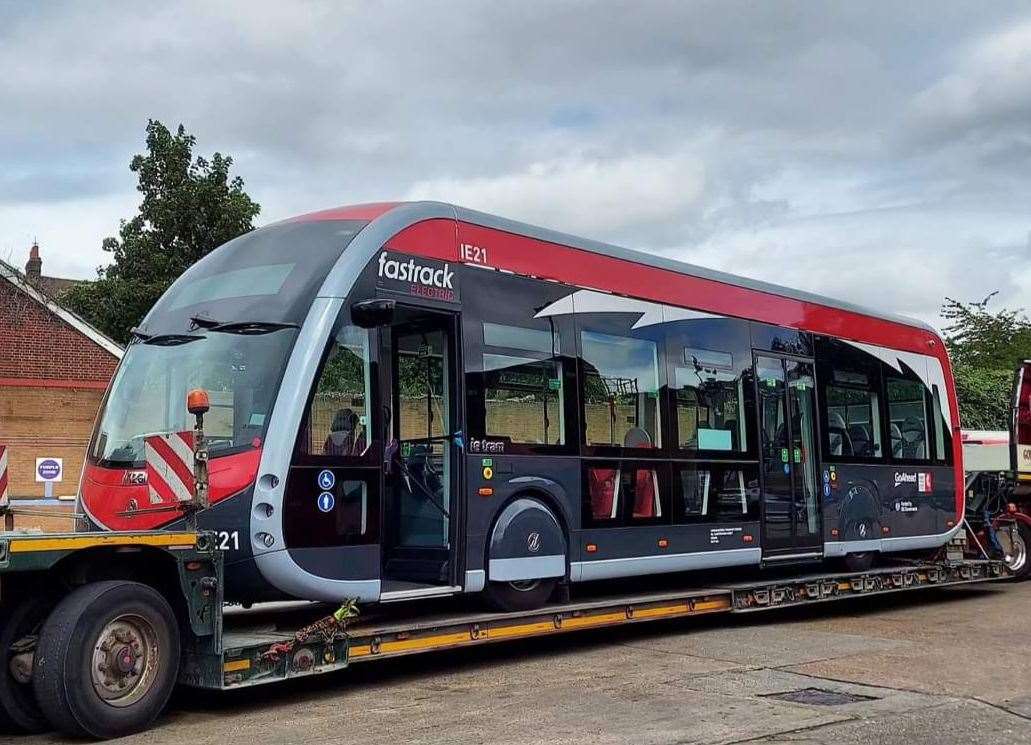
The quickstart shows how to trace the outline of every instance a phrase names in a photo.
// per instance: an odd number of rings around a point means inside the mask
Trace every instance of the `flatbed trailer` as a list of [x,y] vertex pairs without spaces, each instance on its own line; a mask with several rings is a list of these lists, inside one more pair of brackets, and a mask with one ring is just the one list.
[[[206,689],[227,690],[341,670],[351,665],[432,651],[457,650],[510,640],[543,638],[583,630],[707,615],[745,613],[929,588],[995,581],[1010,576],[1004,562],[989,560],[902,561],[862,572],[784,574],[710,581],[701,586],[696,575],[668,577],[668,585],[645,591],[613,591],[525,612],[505,613],[486,612],[457,600],[376,605],[360,609],[351,601],[337,608],[319,603],[283,603],[247,610],[223,605],[222,556],[211,533],[185,531],[62,534],[0,533],[0,638],[4,667],[0,674],[0,726],[25,732],[54,728],[72,735],[108,738],[146,729],[159,715],[176,683]],[[136,701],[126,697],[142,680],[150,682],[146,694]]]

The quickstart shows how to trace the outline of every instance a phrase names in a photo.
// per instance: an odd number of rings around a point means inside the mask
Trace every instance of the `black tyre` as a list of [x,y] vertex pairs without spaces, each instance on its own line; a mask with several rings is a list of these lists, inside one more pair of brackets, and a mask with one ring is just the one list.
[[490,582],[485,590],[485,596],[489,605],[498,610],[508,612],[533,610],[541,607],[547,603],[554,591],[557,584],[556,578],[530,580],[506,582]]
[[166,600],[155,590],[143,584],[124,581],[102,581],[78,588],[60,602],[44,624],[35,655],[33,682],[37,701],[56,729],[70,735],[108,739],[145,730],[163,710],[176,682],[180,658],[180,641],[176,617]]
[[1015,580],[1022,581],[1031,578],[1031,535],[1031,527],[1023,522],[1016,521],[1011,525],[1004,525],[996,530],[996,535],[1004,551],[1004,559]]
[[860,572],[869,570],[873,565],[876,558],[876,552],[861,552],[847,554],[842,561],[846,569],[853,572]]
[[0,680],[0,732],[11,733],[39,733],[50,729],[49,722],[40,709],[36,701],[31,681],[32,667],[32,640],[37,636],[52,604],[43,598],[32,598],[0,608]]

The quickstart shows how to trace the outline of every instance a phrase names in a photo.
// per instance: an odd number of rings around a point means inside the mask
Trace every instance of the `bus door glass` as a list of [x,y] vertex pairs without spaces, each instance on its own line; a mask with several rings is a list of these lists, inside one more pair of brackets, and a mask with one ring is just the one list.
[[806,361],[763,356],[757,356],[755,361],[759,403],[763,492],[763,545],[765,554],[808,552],[818,549],[821,544],[821,522],[819,494],[817,479],[815,419],[816,411],[813,363]]
[[453,534],[454,496],[457,492],[457,465],[461,460],[454,454],[456,423],[456,339],[453,314],[411,311],[391,328],[390,354],[392,362],[391,401],[393,436],[397,442],[397,450],[387,487],[392,497],[387,519],[390,529],[387,547],[387,579],[435,583],[450,581]]

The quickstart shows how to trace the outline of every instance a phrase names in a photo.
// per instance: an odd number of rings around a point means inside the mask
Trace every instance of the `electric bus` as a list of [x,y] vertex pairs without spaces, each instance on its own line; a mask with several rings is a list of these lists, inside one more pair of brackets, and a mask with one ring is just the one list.
[[839,560],[862,569],[879,554],[937,551],[961,528],[964,498],[958,409],[950,363],[940,335],[920,321],[632,251],[437,202],[355,205],[305,215],[247,233],[216,249],[182,274],[138,326],[106,396],[87,455],[79,500],[90,530],[182,528],[192,475],[186,392],[200,387],[208,392],[209,504],[196,518],[226,552],[226,597],[242,603],[276,599],[382,602],[481,592],[503,609],[529,609],[545,603],[557,585],[700,569]]

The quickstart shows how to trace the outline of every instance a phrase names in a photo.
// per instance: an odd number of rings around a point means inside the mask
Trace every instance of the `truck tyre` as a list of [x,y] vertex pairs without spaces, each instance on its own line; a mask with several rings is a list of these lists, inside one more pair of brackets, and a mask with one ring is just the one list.
[[32,647],[22,648],[20,643],[37,635],[52,603],[42,598],[30,598],[0,609],[0,665],[0,733],[39,733],[50,729],[49,723],[37,704],[31,681]]
[[870,551],[868,552],[850,553],[843,558],[843,562],[847,570],[853,572],[861,572],[869,570],[873,565],[876,556],[876,552]]
[[1000,529],[996,529],[996,534],[1005,552],[1005,561],[1015,580],[1020,581],[1028,579],[1031,575],[1031,533],[1031,526],[1021,521],[1015,521],[1012,528],[1005,526]]
[[56,729],[69,735],[109,739],[145,730],[163,710],[176,682],[180,658],[180,640],[176,616],[166,600],[150,586],[128,581],[102,581],[79,587],[61,601],[44,623],[35,654],[33,681],[37,702]]
[[485,596],[489,605],[499,611],[509,612],[534,610],[545,605],[553,593],[558,582],[557,578],[525,580],[506,582],[489,582],[485,590]]

